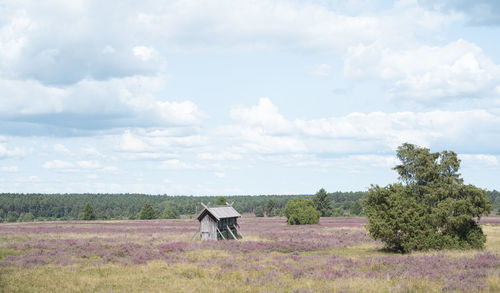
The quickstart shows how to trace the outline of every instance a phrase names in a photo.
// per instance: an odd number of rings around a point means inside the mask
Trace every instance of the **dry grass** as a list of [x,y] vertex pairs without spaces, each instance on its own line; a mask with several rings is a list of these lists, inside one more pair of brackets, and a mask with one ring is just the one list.
[[[37,267],[28,269],[16,268],[10,268],[3,270],[0,280],[3,286],[1,292],[45,292],[49,293],[58,292],[215,292],[301,292],[336,292],[341,290],[355,292],[441,292],[440,285],[418,280],[407,280],[403,281],[386,279],[367,279],[352,278],[330,281],[304,278],[297,279],[284,275],[274,282],[260,284],[258,280],[266,278],[267,271],[232,271],[222,275],[217,273],[217,268],[200,268],[194,264],[181,264],[169,265],[160,261],[155,261],[145,265],[125,266],[109,264],[100,266],[77,266],[64,268],[54,267]],[[498,284],[498,280],[491,279],[492,285]]]

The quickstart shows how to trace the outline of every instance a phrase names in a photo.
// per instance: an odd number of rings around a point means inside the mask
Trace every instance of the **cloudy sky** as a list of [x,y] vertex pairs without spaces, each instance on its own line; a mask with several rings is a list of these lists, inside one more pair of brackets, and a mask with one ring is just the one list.
[[433,151],[454,150],[462,160],[461,172],[466,182],[488,189],[500,189],[500,1],[422,0],[380,1],[363,0],[277,1],[266,0],[176,1],[49,1],[7,0],[0,2],[0,192],[128,192],[201,195],[315,193],[321,186],[330,191],[366,190],[371,184],[385,185],[398,179],[391,167],[396,164],[395,149],[404,141],[427,147]]

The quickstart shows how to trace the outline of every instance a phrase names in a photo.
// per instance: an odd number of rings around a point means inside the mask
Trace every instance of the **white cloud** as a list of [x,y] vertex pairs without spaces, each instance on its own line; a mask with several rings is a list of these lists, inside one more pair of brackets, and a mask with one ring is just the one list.
[[216,153],[201,153],[197,155],[198,158],[204,160],[226,161],[229,160],[241,160],[242,158],[243,157],[239,154],[225,151],[224,152]]
[[105,54],[112,54],[116,52],[116,50],[113,46],[109,45],[107,45],[102,49],[102,53]]
[[317,64],[319,65],[315,65],[310,68],[309,69],[311,75],[316,76],[325,77],[329,75],[331,70],[331,66],[327,64]]
[[12,173],[19,172],[19,168],[16,166],[2,166],[1,168],[0,166],[0,171],[3,172],[10,172]]
[[486,166],[490,167],[494,167],[499,165],[499,160],[497,156],[486,154],[458,154],[459,157],[462,161],[462,167],[471,166],[478,166],[482,167]]
[[115,173],[113,172],[117,172],[120,170],[115,166],[106,166],[103,168],[101,169],[106,172],[110,172]]
[[[191,148],[201,148],[208,144],[208,138],[209,137],[195,134],[183,136],[177,136],[168,131],[149,130],[139,129],[132,130],[126,130],[121,137],[121,142],[117,149],[123,151],[136,153],[135,155],[139,157],[151,156],[152,159],[154,156],[161,157],[168,157],[175,156],[175,150],[185,150]],[[149,153],[152,155],[145,155],[145,153]]]
[[221,172],[215,172],[214,175],[219,178],[224,178],[225,177],[225,173]]
[[[500,116],[493,111],[481,110],[455,111],[406,112],[386,113],[381,112],[363,113],[353,113],[343,116],[306,120],[302,119],[288,120],[279,113],[277,107],[272,104],[270,100],[266,100],[266,107],[255,106],[248,108],[239,108],[238,112],[244,115],[232,115],[237,124],[221,128],[220,132],[233,137],[233,142],[244,148],[247,152],[270,153],[298,153],[302,152],[323,153],[355,153],[386,152],[394,149],[403,142],[415,143],[422,146],[441,145],[453,145],[465,149],[473,148],[478,149],[479,145],[488,148],[488,141],[500,140]],[[284,128],[275,125],[286,125],[286,131],[276,131]],[[478,133],[477,129],[482,129],[482,133]]]
[[94,180],[99,178],[99,176],[95,174],[89,174],[85,177],[88,179]]
[[134,160],[156,160],[161,159],[176,158],[180,156],[178,154],[159,152],[138,152],[136,153],[129,153],[124,155],[127,159]]
[[[200,124],[206,117],[193,102],[187,101],[178,102],[174,101],[161,101],[154,96],[163,89],[165,82],[164,77],[147,77],[135,76],[130,78],[114,79],[104,81],[84,80],[74,85],[63,88],[43,85],[35,81],[29,81],[7,80],[0,78],[0,87],[3,93],[0,97],[1,108],[0,113],[5,119],[15,118],[21,127],[26,127],[26,122],[35,123],[45,125],[51,129],[55,126],[61,129],[74,128],[78,130],[87,131],[127,126],[133,127],[148,126],[190,126]],[[32,129],[27,127],[26,132],[31,133]]]
[[53,148],[55,152],[57,152],[62,153],[67,155],[71,155],[71,151],[65,146],[61,144],[54,144]]
[[460,39],[445,46],[421,46],[409,49],[396,50],[386,47],[382,47],[376,44],[370,45],[359,45],[350,49],[345,61],[345,73],[348,77],[361,79],[373,78],[388,82],[392,98],[396,99],[409,98],[418,102],[431,103],[441,102],[448,99],[467,98],[490,98],[499,94],[494,90],[500,82],[500,67],[487,57],[478,46],[465,40]]
[[49,161],[44,163],[42,166],[43,168],[50,169],[69,169],[74,168],[74,164],[70,162],[66,161],[58,160],[52,160],[54,161]]
[[120,145],[120,149],[126,151],[137,152],[141,152],[146,151],[151,149],[149,145],[142,140],[139,136],[132,134],[131,130],[126,130],[122,136],[121,138],[122,140]]
[[151,47],[141,46],[137,46],[132,49],[133,53],[133,55],[137,57],[143,61],[147,61],[155,57],[156,54],[157,56],[157,53],[155,49]]
[[89,146],[85,146],[81,148],[80,148],[83,153],[87,156],[92,157],[106,158],[107,156],[98,151],[95,147]]
[[264,132],[277,133],[285,133],[290,132],[292,128],[292,124],[279,113],[277,107],[271,102],[269,98],[261,98],[256,106],[249,107],[242,107],[242,106],[231,109],[230,114],[232,119],[240,122],[245,125],[253,126],[261,128]]
[[101,167],[101,163],[97,161],[80,161],[76,162],[77,166],[84,169],[100,169]]
[[199,165],[181,161],[177,159],[169,159],[171,160],[162,161],[158,166],[158,168],[163,169],[198,169],[202,167]]
[[24,147],[20,147],[8,148],[7,143],[0,140],[0,159],[5,158],[14,158],[23,157],[27,155],[29,153],[33,151]]

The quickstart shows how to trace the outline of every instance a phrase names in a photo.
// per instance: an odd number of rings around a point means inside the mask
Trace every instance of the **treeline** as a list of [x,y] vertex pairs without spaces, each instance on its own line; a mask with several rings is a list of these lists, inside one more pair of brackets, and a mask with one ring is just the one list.
[[498,215],[499,213],[500,215],[500,192],[495,190],[491,191],[487,191],[487,196],[490,200],[490,201],[493,205],[494,210],[496,210]]
[[[2,193],[0,197],[0,222],[11,222],[61,220],[78,220],[84,218],[84,209],[87,203],[91,204],[97,219],[139,219],[142,208],[147,202],[151,203],[156,218],[165,218],[165,214],[186,215],[196,215],[202,208],[200,202],[211,205],[215,204],[217,196],[180,196],[133,194],[18,194]],[[241,213],[254,213],[258,216],[278,216],[283,215],[284,207],[289,200],[294,197],[315,198],[311,195],[281,195],[229,196],[225,197],[229,203],[234,202],[234,208]],[[322,216],[333,216],[364,215],[363,200],[366,196],[366,192],[332,192],[326,194],[326,199],[329,203],[328,208],[322,211]],[[500,192],[495,190],[486,192],[496,210],[500,210]]]
[[[172,210],[177,215],[193,215],[202,210],[201,202],[214,206],[217,196],[178,196],[135,194],[16,194],[2,193],[0,197],[0,221],[12,222],[21,221],[72,220],[83,219],[85,206],[88,202],[94,210],[97,219],[138,219],[142,208],[147,202],[151,203],[157,218],[162,218],[166,210]],[[288,200],[293,197],[298,196],[307,197],[311,195],[259,195],[257,196],[226,196],[229,203],[234,202],[235,209],[242,213],[253,213],[256,207],[263,206],[272,200],[274,212],[279,215]]]

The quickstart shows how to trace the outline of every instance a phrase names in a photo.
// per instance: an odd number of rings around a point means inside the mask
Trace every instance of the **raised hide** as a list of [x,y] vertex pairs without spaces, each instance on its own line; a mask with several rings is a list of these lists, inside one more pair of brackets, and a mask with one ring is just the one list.
[[205,216],[200,222],[200,229],[201,239],[202,241],[207,240],[217,240],[217,223],[209,216]]

